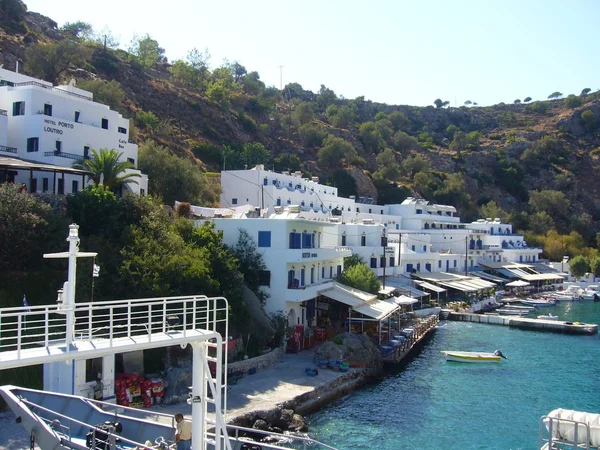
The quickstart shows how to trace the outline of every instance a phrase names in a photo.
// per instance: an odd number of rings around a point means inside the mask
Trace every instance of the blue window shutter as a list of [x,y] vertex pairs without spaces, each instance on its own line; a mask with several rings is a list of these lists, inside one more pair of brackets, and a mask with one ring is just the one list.
[[271,231],[259,231],[258,234],[258,247],[271,247]]

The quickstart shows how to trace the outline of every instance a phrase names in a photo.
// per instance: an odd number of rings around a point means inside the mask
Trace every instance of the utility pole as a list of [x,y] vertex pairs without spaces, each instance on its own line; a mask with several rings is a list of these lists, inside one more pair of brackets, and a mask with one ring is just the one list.
[[399,235],[399,250],[398,261],[398,265],[400,268],[400,274],[403,272],[401,258],[402,250],[402,236],[400,232]]
[[383,256],[382,260],[383,274],[383,282],[382,286],[384,290],[385,288],[385,283],[386,271],[385,273],[386,265],[386,253],[387,241],[386,230],[384,226],[381,240],[381,244],[383,248]]
[[465,274],[467,277],[468,273],[468,236],[465,236]]
[[282,65],[277,66],[279,67],[280,71],[280,88],[281,92],[283,90],[282,77],[282,70],[284,66]]

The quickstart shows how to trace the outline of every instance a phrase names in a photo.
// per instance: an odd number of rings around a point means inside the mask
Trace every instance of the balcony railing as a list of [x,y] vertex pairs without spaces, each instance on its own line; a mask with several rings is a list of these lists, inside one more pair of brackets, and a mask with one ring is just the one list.
[[94,101],[92,99],[83,95],[71,92],[61,89],[57,87],[49,86],[38,82],[32,81],[28,81],[30,82],[14,83],[11,85],[14,87],[19,87],[34,86],[49,90],[58,92],[66,94],[75,97],[90,101]]
[[0,145],[0,151],[3,152],[11,153],[16,154],[17,152],[17,148],[4,146]]
[[[44,152],[44,156],[47,157],[60,157],[73,160],[79,160],[84,159],[82,155],[81,155],[54,150],[55,151],[50,151]],[[85,159],[90,159],[89,157]]]

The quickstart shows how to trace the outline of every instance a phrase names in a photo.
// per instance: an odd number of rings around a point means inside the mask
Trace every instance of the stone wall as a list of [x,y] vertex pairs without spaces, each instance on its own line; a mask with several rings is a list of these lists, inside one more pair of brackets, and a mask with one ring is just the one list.
[[249,370],[253,368],[257,371],[264,369],[273,365],[279,359],[283,352],[283,347],[279,347],[263,355],[245,360],[228,364],[228,372],[243,372],[243,376],[248,375]]

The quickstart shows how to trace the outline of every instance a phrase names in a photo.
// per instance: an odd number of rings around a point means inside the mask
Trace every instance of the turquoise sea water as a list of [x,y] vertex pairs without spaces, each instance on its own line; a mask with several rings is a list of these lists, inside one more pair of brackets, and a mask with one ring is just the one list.
[[[419,354],[402,369],[376,384],[356,392],[323,410],[308,417],[311,436],[341,450],[375,449],[380,450],[423,449],[538,449],[539,418],[558,407],[590,412],[600,413],[600,336],[578,336],[511,329],[507,327],[459,322],[448,322],[438,329]],[[562,320],[600,323],[600,302],[574,302],[541,309],[541,314],[554,313]],[[446,362],[439,350],[492,351],[499,348],[509,359],[497,364],[466,364]]]

